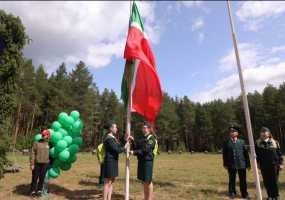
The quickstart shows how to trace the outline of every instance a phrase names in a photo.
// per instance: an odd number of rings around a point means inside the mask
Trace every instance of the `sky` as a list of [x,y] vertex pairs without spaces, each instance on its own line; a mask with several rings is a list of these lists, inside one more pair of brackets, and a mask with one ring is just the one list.
[[[143,18],[147,34],[150,40],[156,59],[158,72],[163,90],[173,97],[179,97],[188,96],[192,101],[205,103],[215,99],[225,100],[231,97],[237,97],[240,93],[240,89],[230,30],[226,1],[178,1],[174,2],[168,1],[137,1],[138,7]],[[104,88],[113,89],[120,97],[120,89],[124,66],[123,52],[127,34],[130,3],[126,1],[118,2],[80,2],[55,1],[47,2],[34,1],[28,2],[13,2],[0,1],[0,8],[21,18],[28,34],[32,41],[24,50],[24,56],[32,59],[35,66],[43,65],[49,74],[53,73],[62,62],[66,63],[70,72],[80,60],[85,62],[93,76],[95,82],[101,92]],[[285,1],[264,2],[236,1],[231,4],[238,41],[241,59],[247,91],[252,92],[256,90],[261,92],[268,83],[277,86],[285,81],[285,20]]]

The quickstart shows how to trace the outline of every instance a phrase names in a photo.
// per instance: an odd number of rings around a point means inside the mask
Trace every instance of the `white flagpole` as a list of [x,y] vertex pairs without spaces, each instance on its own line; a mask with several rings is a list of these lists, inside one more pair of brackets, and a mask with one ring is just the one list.
[[259,175],[257,165],[256,157],[255,148],[252,130],[250,115],[246,90],[245,87],[243,75],[239,56],[238,46],[235,31],[232,17],[230,4],[229,0],[227,0],[227,4],[229,17],[230,21],[232,37],[235,53],[238,70],[242,95],[244,111],[245,112],[246,124],[248,134],[249,144],[250,144],[251,160],[253,165],[254,179],[255,177],[256,192],[257,198],[258,200],[262,200],[262,194],[260,184]]
[[[130,169],[130,161],[129,157],[130,151],[130,147],[129,145],[126,151],[126,160],[125,177],[125,200],[129,200],[129,187]],[[130,89],[129,90],[128,107],[127,112],[126,129],[126,136],[127,138],[130,134],[131,128],[131,86],[132,85],[128,84]],[[131,83],[130,81],[127,82]]]
[[[131,95],[132,90],[131,83],[132,85],[131,76],[130,78],[131,69],[129,69],[129,73],[128,82],[127,84],[129,88],[128,89],[129,94],[128,101],[127,115],[126,126],[126,139],[129,135],[130,137],[131,129],[131,113],[132,97],[132,93]],[[125,200],[129,200],[129,188],[130,170],[130,157],[129,159],[130,153],[130,147],[129,145],[126,151],[126,158],[125,177]],[[130,18],[131,20],[132,11],[132,7],[133,1],[130,1]],[[127,65],[126,65],[126,67],[132,67]],[[130,24],[130,21],[129,22]],[[127,142],[128,144],[128,141]]]

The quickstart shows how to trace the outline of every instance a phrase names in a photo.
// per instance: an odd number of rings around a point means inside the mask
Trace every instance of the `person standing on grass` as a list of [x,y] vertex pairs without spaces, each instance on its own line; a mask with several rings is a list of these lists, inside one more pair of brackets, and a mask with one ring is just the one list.
[[154,135],[151,127],[149,123],[145,122],[142,127],[143,138],[142,139],[138,141],[134,141],[133,137],[129,137],[135,142],[133,142],[134,150],[130,151],[131,154],[137,156],[138,160],[137,178],[144,183],[144,200],[153,200],[153,184],[152,180],[153,174],[153,167],[154,155],[153,151],[155,147],[156,143],[156,139]]
[[279,195],[278,180],[279,170],[283,170],[283,160],[282,155],[279,144],[277,141],[272,138],[271,132],[268,128],[264,127],[263,126],[260,132],[260,137],[256,142],[256,147],[257,161],[263,178],[263,182],[267,192],[268,196],[268,200],[278,200],[280,199]]
[[228,187],[229,197],[233,199],[236,195],[236,187],[235,189],[236,181],[236,174],[238,173],[239,177],[241,194],[243,198],[248,198],[247,186],[246,177],[246,168],[250,169],[250,164],[248,152],[245,144],[244,140],[240,139],[238,139],[238,128],[235,126],[231,126],[230,129],[230,139],[224,143],[223,148],[223,164],[225,169],[227,169],[229,178],[229,183]]
[[50,137],[50,133],[48,130],[44,130],[41,134],[42,135],[42,139],[37,142],[34,142],[32,147],[30,159],[30,165],[32,172],[32,179],[30,193],[32,196],[37,195],[42,195],[42,193],[43,185],[46,174],[50,160],[49,159],[49,145],[48,141]]
[[[96,151],[97,155],[97,158],[99,162],[100,166],[100,173],[98,185],[101,186],[105,185],[104,184],[104,162],[101,162],[100,164],[100,157],[99,152],[100,154],[98,147],[97,149],[97,153]],[[102,142],[103,143],[106,136],[105,131],[104,131],[103,131]],[[104,128],[104,130],[106,129],[109,130],[109,129],[108,125],[106,125],[102,128]]]
[[111,200],[112,193],[113,189],[113,184],[115,180],[115,179],[118,175],[118,162],[119,154],[126,151],[128,143],[123,147],[119,142],[117,138],[116,138],[118,130],[117,127],[116,123],[111,122],[107,124],[108,129],[109,133],[107,134],[103,144],[104,144],[105,152],[104,164],[103,168],[104,174],[104,182],[103,199],[106,200]]

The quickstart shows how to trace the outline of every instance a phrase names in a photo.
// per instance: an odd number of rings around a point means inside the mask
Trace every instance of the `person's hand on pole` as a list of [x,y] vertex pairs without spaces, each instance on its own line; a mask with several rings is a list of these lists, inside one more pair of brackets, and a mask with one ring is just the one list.
[[134,141],[134,137],[130,135],[128,137],[128,141]]
[[124,145],[124,149],[128,150],[130,146],[129,142],[128,142]]

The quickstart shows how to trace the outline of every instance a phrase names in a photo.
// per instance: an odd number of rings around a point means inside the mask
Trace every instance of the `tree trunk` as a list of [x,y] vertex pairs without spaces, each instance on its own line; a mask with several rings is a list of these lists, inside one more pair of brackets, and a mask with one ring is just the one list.
[[18,133],[19,127],[20,117],[21,107],[22,105],[20,101],[17,112],[16,124],[14,136],[13,141],[13,154],[15,154],[15,148],[17,140]]
[[34,124],[34,120],[36,108],[37,104],[35,102],[33,109],[32,117],[31,124],[29,132],[29,135],[31,135],[33,128]]

